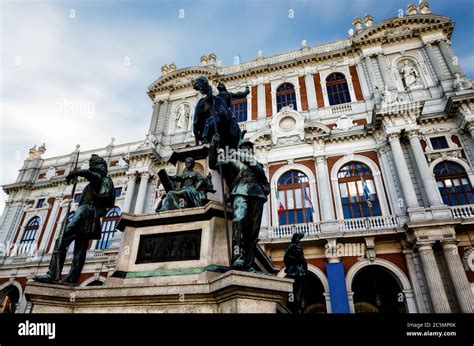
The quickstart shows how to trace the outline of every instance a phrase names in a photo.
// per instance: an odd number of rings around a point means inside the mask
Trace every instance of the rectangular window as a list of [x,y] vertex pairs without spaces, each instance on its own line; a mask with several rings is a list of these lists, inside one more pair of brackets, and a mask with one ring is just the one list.
[[430,141],[432,146],[434,150],[437,150],[449,148],[449,146],[447,140],[445,136],[440,136],[438,137],[434,137],[430,138]]
[[233,101],[232,104],[232,111],[234,115],[238,122],[243,122],[247,121],[247,100],[245,99],[238,99],[240,100]]
[[121,196],[122,192],[122,187],[117,187],[119,188],[115,188],[115,197],[117,198]]
[[42,208],[44,204],[45,200],[46,199],[39,199],[37,202],[36,208]]

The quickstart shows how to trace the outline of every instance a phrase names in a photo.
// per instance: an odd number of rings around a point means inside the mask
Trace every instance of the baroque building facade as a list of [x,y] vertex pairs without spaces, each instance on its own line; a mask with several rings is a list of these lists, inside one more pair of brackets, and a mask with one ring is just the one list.
[[[451,18],[431,13],[426,0],[418,6],[409,5],[405,15],[375,23],[370,15],[355,19],[348,39],[309,48],[304,41],[300,49],[268,57],[260,52],[255,60],[226,67],[218,63],[215,54],[201,57],[199,66],[178,68],[173,64],[161,67],[161,76],[147,88],[153,107],[149,129],[145,140],[117,145],[114,139],[104,148],[80,153],[79,162],[84,166],[93,152],[106,158],[116,189],[116,205],[103,220],[102,239],[91,242],[80,286],[99,285],[113,272],[122,234],[114,229],[121,213],[153,213],[163,193],[157,174],[164,167],[171,175],[183,168],[167,163],[174,149],[194,144],[192,125],[193,109],[201,96],[192,87],[193,80],[203,74],[215,85],[223,81],[231,93],[249,86],[250,92],[246,99],[235,100],[232,107],[241,127],[255,144],[256,157],[264,165],[271,187],[269,201],[265,206],[259,244],[275,266],[275,275],[284,276],[283,254],[294,232],[304,232],[303,245],[309,268],[307,312],[394,312],[425,313],[474,312],[474,172],[474,90],[471,82],[464,74],[450,43],[454,28]],[[74,198],[72,212],[77,203],[64,179],[74,166],[77,149],[63,156],[44,158],[45,145],[32,148],[15,182],[2,187],[9,197],[0,222],[0,295],[2,312],[26,312],[29,308],[23,293],[26,281],[34,275],[46,272],[57,235],[66,217],[67,205]],[[195,169],[207,176],[209,168],[197,165]],[[63,273],[68,271],[72,253],[71,248]],[[87,182],[80,180],[77,191],[81,191]]]

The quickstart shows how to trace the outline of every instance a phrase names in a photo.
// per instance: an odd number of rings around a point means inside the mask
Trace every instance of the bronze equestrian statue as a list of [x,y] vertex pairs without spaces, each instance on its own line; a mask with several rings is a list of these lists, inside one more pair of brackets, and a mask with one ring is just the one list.
[[200,76],[195,81],[193,85],[194,89],[199,91],[205,96],[199,100],[196,106],[193,121],[193,130],[196,145],[203,143],[210,143],[215,133],[227,136],[221,136],[221,140],[220,144],[221,148],[236,149],[241,135],[241,131],[238,123],[230,108],[230,101],[222,97],[214,96],[212,92],[212,88],[205,76]]
[[245,91],[243,92],[232,93],[227,91],[225,84],[221,83],[219,83],[217,87],[219,93],[217,96],[224,100],[224,101],[228,108],[231,108],[232,104],[232,101],[236,99],[242,99],[247,97],[247,96],[250,92],[249,87],[247,86]]

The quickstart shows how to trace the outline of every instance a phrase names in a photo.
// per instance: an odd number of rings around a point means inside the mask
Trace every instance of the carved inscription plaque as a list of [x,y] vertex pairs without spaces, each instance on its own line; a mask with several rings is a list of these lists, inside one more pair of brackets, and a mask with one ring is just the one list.
[[201,229],[198,230],[194,230],[182,232],[178,232],[159,234],[141,235],[136,262],[135,264],[177,261],[194,260],[199,260],[200,256],[201,236]]

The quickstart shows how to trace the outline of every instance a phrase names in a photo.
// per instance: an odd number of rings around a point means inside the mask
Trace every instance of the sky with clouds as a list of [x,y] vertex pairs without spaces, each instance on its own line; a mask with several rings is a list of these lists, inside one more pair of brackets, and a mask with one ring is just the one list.
[[[242,61],[253,60],[260,49],[267,56],[299,48],[303,39],[311,46],[347,38],[354,17],[372,14],[375,23],[398,15],[400,9],[405,10],[408,0],[314,0],[310,1],[262,0],[149,1],[145,0],[115,1],[108,0],[66,1],[0,1],[0,49],[1,53],[0,100],[0,185],[14,182],[31,146],[46,143],[45,158],[72,152],[78,142],[83,150],[106,146],[114,136],[117,144],[143,139],[148,129],[152,104],[146,94],[147,86],[159,77],[161,65],[174,62],[178,68],[199,64],[199,56],[214,52],[223,65],[232,65],[235,56],[240,56]],[[430,0],[432,13],[451,16],[456,23],[453,39],[454,49],[466,74],[474,79],[474,0]],[[7,195],[0,191],[0,215]]]

